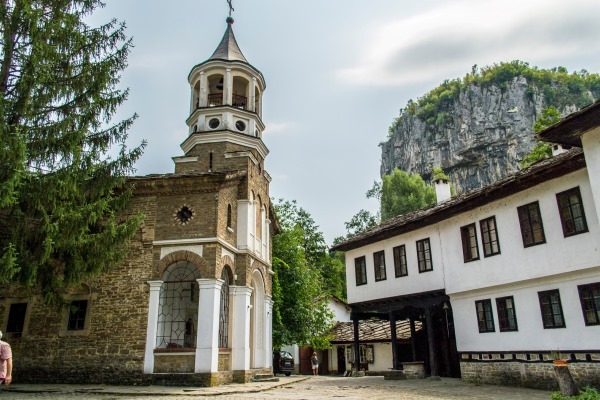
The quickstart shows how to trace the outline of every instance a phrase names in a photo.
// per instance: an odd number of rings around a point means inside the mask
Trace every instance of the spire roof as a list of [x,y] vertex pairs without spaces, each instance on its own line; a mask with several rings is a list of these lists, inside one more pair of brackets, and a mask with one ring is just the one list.
[[232,17],[228,17],[226,21],[228,26],[219,45],[215,51],[209,59],[210,60],[218,59],[232,61],[241,61],[247,63],[248,62],[242,53],[238,45],[236,40],[232,29],[232,25],[234,21]]

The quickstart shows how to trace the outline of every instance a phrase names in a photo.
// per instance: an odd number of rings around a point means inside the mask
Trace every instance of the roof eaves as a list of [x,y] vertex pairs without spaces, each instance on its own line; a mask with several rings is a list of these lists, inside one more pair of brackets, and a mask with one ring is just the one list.
[[537,135],[540,140],[577,147],[582,147],[581,136],[584,133],[599,126],[600,124],[600,99],[578,111],[571,114],[559,122],[545,129]]
[[580,169],[585,167],[585,161],[581,149],[574,149],[570,151],[548,159],[544,160],[494,183],[458,196],[446,202],[404,214],[393,218],[376,227],[332,247],[331,251],[346,251],[354,249],[433,224],[488,203],[527,189],[541,183]]

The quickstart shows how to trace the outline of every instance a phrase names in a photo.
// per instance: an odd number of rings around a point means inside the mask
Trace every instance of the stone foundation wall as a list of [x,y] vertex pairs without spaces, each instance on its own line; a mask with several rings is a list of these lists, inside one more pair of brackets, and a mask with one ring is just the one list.
[[[558,382],[555,375],[552,359],[549,353],[519,353],[497,354],[463,353],[460,361],[462,379],[469,382],[513,386],[520,386],[548,390],[558,390]],[[577,385],[581,388],[588,386],[600,388],[600,351],[591,353],[571,353],[566,355],[569,360],[568,368]]]
[[229,371],[231,363],[230,362],[231,357],[230,353],[220,353],[218,357],[218,370],[219,372],[224,371]]
[[154,373],[193,373],[195,366],[195,353],[190,354],[155,354],[154,363]]

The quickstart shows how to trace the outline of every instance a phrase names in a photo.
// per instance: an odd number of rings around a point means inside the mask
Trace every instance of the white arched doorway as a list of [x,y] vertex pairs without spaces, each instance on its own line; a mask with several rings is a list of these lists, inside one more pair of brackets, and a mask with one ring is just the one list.
[[250,348],[251,356],[250,360],[251,368],[263,368],[266,366],[265,351],[266,340],[265,339],[265,291],[264,280],[261,273],[256,269],[252,276],[252,292],[250,302],[251,306],[250,323]]

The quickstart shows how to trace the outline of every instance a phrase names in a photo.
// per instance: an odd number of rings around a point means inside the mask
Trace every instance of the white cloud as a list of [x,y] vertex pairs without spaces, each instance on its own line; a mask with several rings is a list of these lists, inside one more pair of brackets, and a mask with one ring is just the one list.
[[597,17],[600,13],[600,2],[593,0],[574,0],[570,2],[551,2],[539,0],[492,0],[486,1],[462,0],[443,3],[420,14],[395,21],[377,30],[367,43],[370,48],[356,51],[364,56],[357,65],[339,70],[336,74],[337,78],[349,84],[396,85],[439,79],[440,75],[448,77],[460,76],[467,72],[474,63],[483,66],[498,62],[518,59],[533,64],[559,62],[600,52],[600,26],[597,22]]

